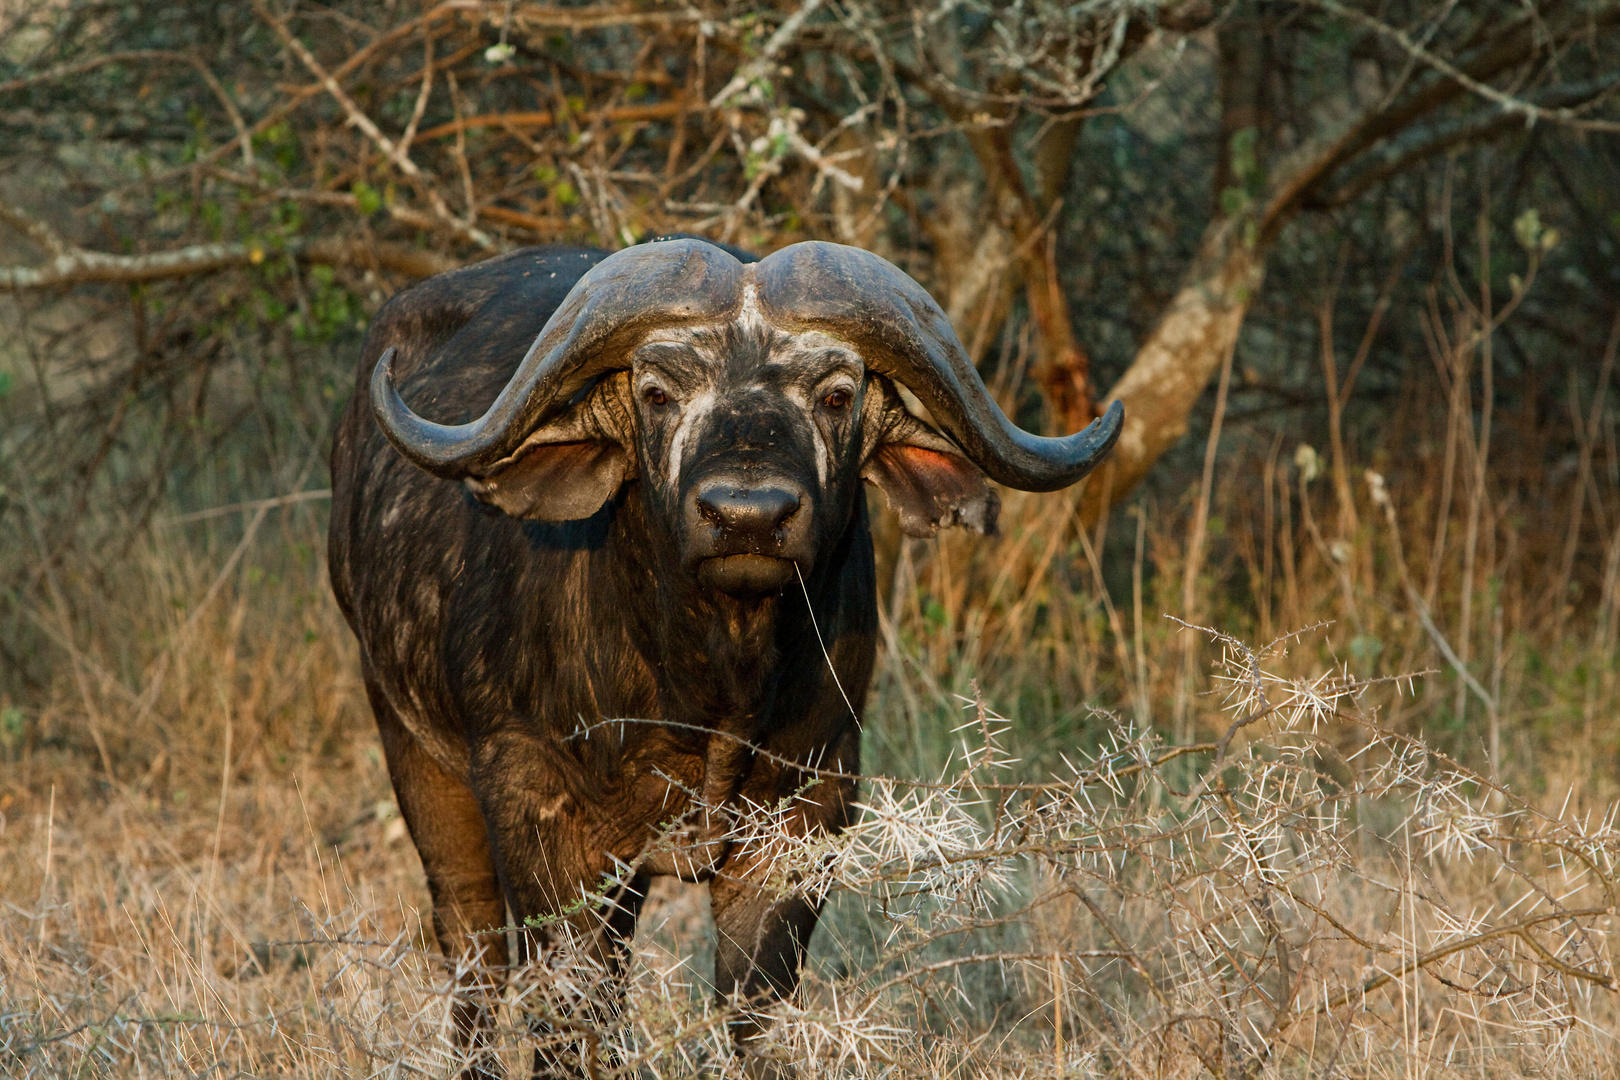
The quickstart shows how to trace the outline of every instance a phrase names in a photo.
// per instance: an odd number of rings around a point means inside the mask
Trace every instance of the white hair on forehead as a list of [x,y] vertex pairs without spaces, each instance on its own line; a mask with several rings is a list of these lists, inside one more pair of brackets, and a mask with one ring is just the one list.
[[671,438],[667,474],[669,483],[672,488],[679,484],[680,471],[685,449],[700,421],[713,409],[717,402],[717,394],[710,388],[697,395],[686,405],[676,429]]
[[741,307],[734,321],[738,327],[746,331],[759,331],[773,329],[764,317],[760,306],[757,284],[749,283],[744,286]]
[[654,345],[692,345],[698,340],[701,333],[711,327],[687,325],[664,327],[649,331],[636,347],[637,349]]
[[[641,345],[682,345],[693,348],[708,360],[722,359],[711,351],[714,332],[728,327],[749,334],[767,335],[775,339],[771,354],[789,364],[818,353],[840,352],[864,368],[860,352],[841,339],[822,331],[782,331],[766,319],[760,304],[757,285],[749,283],[743,287],[742,302],[736,315],[728,321],[659,329],[648,334]],[[711,386],[682,404],[682,413],[669,444],[666,478],[671,487],[678,485],[686,451],[693,443],[705,418],[720,404],[719,392]],[[818,478],[824,485],[832,468],[834,449],[813,419],[807,425],[811,435]],[[814,411],[816,395],[792,384],[782,388],[785,395],[808,414]]]

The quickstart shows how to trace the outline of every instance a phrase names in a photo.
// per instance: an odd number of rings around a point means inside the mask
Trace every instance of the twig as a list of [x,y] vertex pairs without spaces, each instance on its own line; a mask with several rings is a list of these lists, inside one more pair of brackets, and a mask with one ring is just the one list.
[[415,163],[404,149],[383,133],[364,111],[356,104],[299,39],[288,30],[284,21],[276,18],[265,5],[264,0],[254,0],[253,8],[321,84],[344,111],[350,122],[369,138],[402,173],[418,182],[435,215],[465,239],[485,250],[494,250],[498,245],[488,234],[456,217],[434,185]]
[[[1191,535],[1188,542],[1182,587],[1182,607],[1189,617],[1196,617],[1197,577],[1202,568],[1208,520],[1214,483],[1213,473],[1226,409],[1236,342],[1236,336],[1225,351],[1220,370],[1215,406],[1205,450],[1202,475]],[[1182,643],[1183,675],[1177,686],[1174,715],[1175,735],[1178,742],[1185,742],[1192,735],[1189,718],[1191,685],[1196,657],[1196,639],[1189,637]]]
[[728,103],[736,94],[758,79],[771,72],[779,55],[799,32],[806,21],[821,7],[823,0],[807,0],[786,20],[785,20],[766,43],[759,56],[741,67],[724,87],[709,100],[709,108],[716,110]]
[[87,73],[109,65],[137,62],[149,62],[187,64],[195,63],[193,57],[185,53],[171,50],[130,50],[105,54],[63,65],[35,74],[0,82],[0,95],[46,83],[58,81]]
[[1330,13],[1361,25],[1394,42],[1410,55],[1461,85],[1471,92],[1498,105],[1506,112],[1524,115],[1528,127],[1543,119],[1583,130],[1605,132],[1620,132],[1620,121],[1582,119],[1577,109],[1565,107],[1546,108],[1538,106],[1498,90],[1477,80],[1412,39],[1407,33],[1379,19],[1348,7],[1336,0],[1307,0],[1312,4]]
[[159,526],[170,526],[194,522],[231,514],[330,498],[332,494],[330,488],[297,492],[271,498],[241,502],[159,519],[153,523]]
[[1390,528],[1395,561],[1399,579],[1410,604],[1429,637],[1466,686],[1476,694],[1489,710],[1496,710],[1496,701],[1476,679],[1455,652],[1434,622],[1428,606],[1413,584],[1405,561],[1393,502],[1386,489],[1381,475],[1369,469],[1366,476],[1372,500],[1383,509],[1386,521]]
[[[40,221],[13,208],[0,206],[0,218],[39,241],[48,251],[55,247],[52,260],[35,267],[0,267],[0,292],[38,291],[90,283],[137,283],[184,277],[258,265],[272,252],[266,244],[237,242],[202,244],[142,255],[112,255],[73,246]],[[310,263],[353,266],[382,266],[416,277],[426,277],[460,264],[435,253],[401,245],[293,237],[279,243],[278,249]]]
[[250,171],[254,170],[255,162],[252,140],[243,117],[236,105],[212,71],[200,56],[192,54],[190,58],[192,64],[226,112],[236,132],[243,159],[243,166]]
[[1561,973],[1595,984],[1611,991],[1620,990],[1620,981],[1615,977],[1569,966],[1553,958],[1530,935],[1531,929],[1549,922],[1586,917],[1601,917],[1613,914],[1611,909],[1603,907],[1550,912],[1455,941],[1404,962],[1394,971],[1381,973],[1363,982],[1360,986],[1347,989],[1325,1001],[1308,1015],[1321,1015],[1332,1011],[1414,971],[1422,969],[1442,959],[1504,937],[1516,937],[1524,941]]
[[[418,137],[425,140],[442,138],[477,129],[494,127],[518,129],[550,127],[559,122],[559,114],[548,110],[537,110],[474,115],[462,118],[424,130]],[[583,123],[629,123],[669,119],[685,113],[700,113],[709,110],[705,102],[682,99],[645,105],[619,106],[569,115]]]

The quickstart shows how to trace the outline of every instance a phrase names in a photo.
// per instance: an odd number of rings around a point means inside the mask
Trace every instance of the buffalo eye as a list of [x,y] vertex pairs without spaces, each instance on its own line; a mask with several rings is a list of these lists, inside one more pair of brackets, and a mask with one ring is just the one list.
[[643,392],[644,399],[650,406],[661,407],[668,404],[670,399],[663,389],[655,385],[650,385]]
[[828,409],[839,410],[847,408],[852,400],[852,394],[848,389],[838,388],[825,395],[822,400],[822,405]]

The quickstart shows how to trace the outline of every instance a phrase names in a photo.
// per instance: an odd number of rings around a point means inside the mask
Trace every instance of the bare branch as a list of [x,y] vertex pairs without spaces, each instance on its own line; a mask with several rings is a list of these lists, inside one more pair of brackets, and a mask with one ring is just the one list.
[[[51,261],[36,267],[0,267],[0,292],[38,291],[91,283],[136,283],[186,277],[258,265],[275,252],[263,245],[244,243],[215,243],[189,246],[169,251],[140,255],[115,255],[63,246]],[[437,253],[403,245],[339,240],[293,238],[279,249],[309,263],[384,268],[420,279],[460,264]],[[14,210],[0,207],[0,218],[10,222],[24,217]]]
[[254,155],[251,138],[243,117],[236,105],[212,71],[200,56],[193,54],[190,59],[192,64],[226,112],[237,134],[237,142],[241,149],[244,167],[250,170],[254,168]]
[[104,54],[37,73],[0,83],[0,95],[33,86],[56,82],[112,65],[125,63],[146,62],[193,64],[194,60],[189,54],[168,50],[132,50]]
[[719,109],[750,84],[772,72],[781,53],[792,41],[809,18],[822,6],[823,0],[804,0],[803,4],[786,20],[782,23],[767,42],[757,58],[742,66],[725,86],[709,100],[709,109]]
[[48,224],[22,211],[0,203],[0,220],[17,229],[53,257],[61,257],[69,252],[71,246]]
[[356,104],[299,39],[288,30],[284,22],[274,17],[261,0],[255,0],[254,8],[263,20],[269,24],[283,42],[316,77],[331,96],[343,108],[351,123],[365,134],[402,173],[416,181],[437,216],[465,239],[486,250],[493,250],[498,246],[487,233],[458,219],[431,181],[400,146],[382,132],[364,111]]
[[1475,78],[1414,40],[1404,31],[1367,14],[1348,7],[1337,0],[1306,0],[1311,4],[1339,17],[1355,22],[1394,42],[1411,56],[1458,83],[1474,94],[1498,105],[1506,112],[1523,116],[1527,127],[1543,119],[1582,130],[1620,133],[1620,121],[1585,119],[1575,107],[1543,107],[1499,90]]

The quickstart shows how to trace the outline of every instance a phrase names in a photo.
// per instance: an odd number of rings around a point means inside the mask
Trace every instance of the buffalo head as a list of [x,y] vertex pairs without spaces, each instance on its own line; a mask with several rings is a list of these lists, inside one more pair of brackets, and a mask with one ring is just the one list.
[[[642,481],[651,521],[701,586],[746,598],[775,591],[815,565],[817,555],[846,531],[863,479],[882,489],[908,534],[927,535],[950,524],[993,531],[998,502],[985,477],[1022,490],[1045,491],[1071,485],[1091,470],[1117,439],[1122,413],[1117,404],[1082,432],[1059,439],[1040,438],[1015,427],[994,403],[940,308],[918,284],[886,260],[858,249],[816,241],[792,245],[751,266],[708,243],[687,238],[631,248],[606,258],[583,277],[543,328],[513,377],[482,418],[461,426],[438,425],[409,410],[392,384],[392,349],[378,361],[371,386],[372,407],[386,435],[405,456],[431,473],[464,481],[478,497],[516,516],[558,521],[591,516],[633,478]],[[908,410],[900,386],[914,393],[943,433]]]

